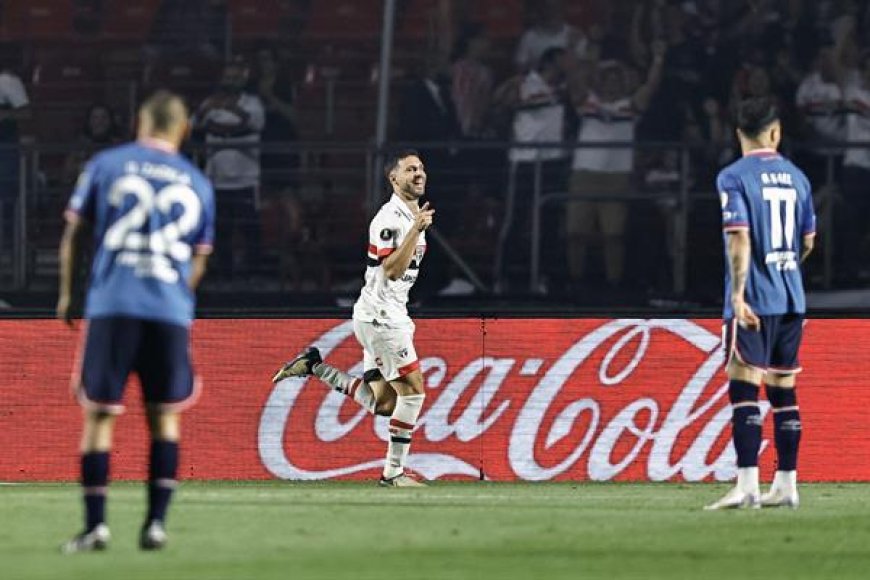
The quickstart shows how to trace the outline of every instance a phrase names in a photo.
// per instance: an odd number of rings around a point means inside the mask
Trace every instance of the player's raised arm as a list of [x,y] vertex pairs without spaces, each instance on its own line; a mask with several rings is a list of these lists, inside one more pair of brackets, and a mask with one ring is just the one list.
[[663,41],[657,40],[651,44],[652,62],[647,77],[643,85],[637,90],[633,96],[632,101],[633,106],[639,111],[643,111],[647,108],[652,97],[658,89],[661,81],[665,55],[667,48]]
[[395,281],[402,277],[413,259],[417,244],[420,234],[430,227],[432,222],[435,209],[429,209],[429,204],[427,201],[415,215],[414,222],[411,229],[397,249],[388,256],[384,261],[382,265],[387,276],[390,280]]

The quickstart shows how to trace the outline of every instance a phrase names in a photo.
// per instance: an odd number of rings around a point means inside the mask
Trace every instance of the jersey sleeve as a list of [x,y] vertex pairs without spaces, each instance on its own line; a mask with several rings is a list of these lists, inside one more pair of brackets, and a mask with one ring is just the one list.
[[741,183],[737,178],[730,174],[726,173],[721,173],[717,180],[717,188],[719,192],[721,200],[723,230],[726,232],[744,230],[749,230],[749,216],[743,188]]
[[215,230],[215,198],[212,186],[205,178],[197,187],[198,192],[202,205],[201,219],[193,238],[191,241],[195,254],[205,255],[210,254],[213,250]]
[[97,165],[94,161],[90,161],[84,168],[78,179],[72,195],[67,205],[64,215],[68,222],[75,222],[83,218],[91,222],[94,222],[96,192],[97,186]]
[[384,219],[382,215],[378,215],[372,221],[369,227],[368,259],[381,263],[386,257],[393,253],[398,246],[398,241],[401,236],[401,232],[397,223],[391,223],[390,220]]

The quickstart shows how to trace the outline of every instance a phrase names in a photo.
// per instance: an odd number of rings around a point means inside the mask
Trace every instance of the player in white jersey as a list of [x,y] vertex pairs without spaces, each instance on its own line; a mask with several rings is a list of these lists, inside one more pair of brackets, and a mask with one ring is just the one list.
[[408,294],[417,279],[421,262],[426,250],[425,232],[432,223],[434,211],[427,202],[421,207],[418,200],[424,195],[427,178],[423,164],[417,152],[408,150],[391,157],[385,166],[385,173],[393,191],[390,201],[383,205],[370,224],[365,284],[353,310],[354,334],[363,348],[364,374],[363,378],[353,377],[323,361],[317,347],[311,347],[282,367],[273,377],[273,383],[291,377],[316,376],[332,388],[353,399],[371,414],[389,416],[390,441],[380,485],[391,487],[413,487],[425,485],[404,469],[412,434],[424,401],[424,382],[413,343],[414,325],[407,313]]

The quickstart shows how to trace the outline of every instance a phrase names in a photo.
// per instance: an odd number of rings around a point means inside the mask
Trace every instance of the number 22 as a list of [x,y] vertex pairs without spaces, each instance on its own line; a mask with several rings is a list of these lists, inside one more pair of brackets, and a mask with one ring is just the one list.
[[[157,193],[148,181],[136,175],[127,175],[118,179],[113,185],[108,196],[109,203],[114,207],[120,207],[126,195],[134,195],[137,203],[107,229],[104,239],[104,246],[110,250],[150,251],[155,254],[163,255],[167,254],[177,261],[186,261],[190,259],[192,252],[190,245],[182,241],[181,237],[191,232],[199,222],[203,207],[199,199],[190,187],[180,184],[172,184],[162,188]],[[155,206],[162,214],[168,214],[175,203],[182,205],[182,213],[175,219],[153,232],[143,233],[138,231],[146,222]]]

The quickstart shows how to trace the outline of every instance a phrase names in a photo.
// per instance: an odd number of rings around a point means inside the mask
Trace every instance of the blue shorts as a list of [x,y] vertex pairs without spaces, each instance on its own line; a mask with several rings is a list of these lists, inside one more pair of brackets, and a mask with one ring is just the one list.
[[723,327],[723,345],[725,349],[726,365],[734,357],[746,365],[767,372],[790,374],[800,372],[801,368],[798,359],[798,354],[802,336],[804,318],[803,314],[785,314],[783,315],[760,315],[761,327],[758,331],[746,329],[737,324],[736,318],[725,320]]
[[123,412],[122,400],[127,380],[132,371],[138,375],[143,392],[143,399],[147,404],[160,406],[168,410],[179,410],[193,403],[198,393],[198,382],[194,376],[189,351],[189,329],[179,325],[127,317],[94,318],[88,322],[85,346],[79,377],[78,398],[86,408],[117,414]]

